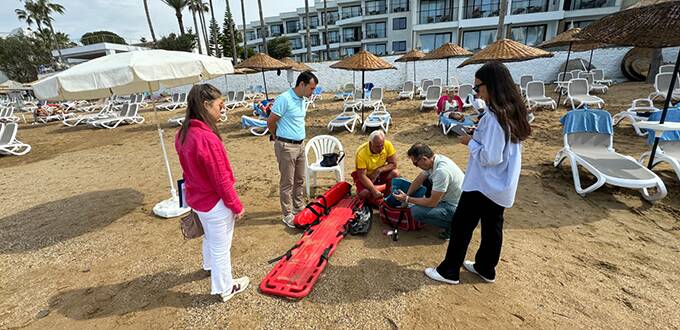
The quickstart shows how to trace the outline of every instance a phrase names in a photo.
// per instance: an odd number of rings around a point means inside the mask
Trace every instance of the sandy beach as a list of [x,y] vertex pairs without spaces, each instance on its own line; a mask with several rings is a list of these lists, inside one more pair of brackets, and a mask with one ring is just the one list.
[[[575,192],[569,166],[552,167],[555,154],[564,145],[559,119],[567,110],[563,106],[557,111],[537,110],[532,135],[524,144],[523,165],[515,206],[506,211],[503,249],[496,284],[487,284],[462,270],[460,286],[441,285],[426,278],[423,269],[437,264],[443,258],[447,243],[437,238],[437,228],[401,233],[397,243],[382,234],[384,226],[374,211],[374,226],[367,236],[349,236],[343,240],[311,294],[302,301],[295,302],[260,294],[256,287],[272,267],[266,261],[285,252],[300,236],[300,231],[287,228],[281,223],[278,199],[278,171],[271,142],[240,128],[240,116],[251,112],[244,107],[230,113],[227,121],[218,125],[237,180],[237,189],[246,208],[246,219],[236,224],[232,254],[234,276],[250,276],[252,287],[225,304],[210,294],[210,281],[201,269],[200,240],[183,241],[177,220],[154,217],[150,209],[169,194],[154,117],[149,108],[141,112],[147,122],[110,130],[63,126],[60,122],[43,125],[22,124],[17,137],[34,149],[23,157],[0,157],[0,328],[63,329],[86,328],[341,328],[402,329],[457,328],[680,328],[680,292],[677,281],[680,268],[680,181],[668,165],[659,166],[654,170],[665,182],[669,196],[652,205],[641,198],[639,191],[605,186],[583,198]],[[418,113],[419,101],[394,101],[396,92],[385,93],[386,106],[394,118],[387,138],[397,147],[400,173],[412,179],[418,172],[405,155],[411,143],[424,142],[465,169],[469,152],[454,136],[444,136],[433,112]],[[625,110],[633,99],[648,96],[653,87],[639,82],[613,85],[603,97],[611,114]],[[328,94],[307,115],[307,137],[328,133],[326,125],[343,107]],[[614,146],[618,152],[635,157],[650,149],[627,122],[615,127]],[[355,150],[369,134],[358,132],[334,131],[348,153],[345,163],[346,180],[353,169]],[[175,130],[166,123],[175,113],[160,113],[174,177],[182,173],[173,146]],[[320,179],[319,194],[335,181],[329,173]],[[477,228],[467,257],[473,258],[480,239]]]

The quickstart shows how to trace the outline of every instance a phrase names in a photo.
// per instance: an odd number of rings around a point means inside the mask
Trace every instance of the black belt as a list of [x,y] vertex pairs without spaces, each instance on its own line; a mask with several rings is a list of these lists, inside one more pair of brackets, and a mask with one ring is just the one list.
[[300,144],[304,141],[302,140],[293,140],[277,136],[276,139],[276,140],[287,143],[296,144]]

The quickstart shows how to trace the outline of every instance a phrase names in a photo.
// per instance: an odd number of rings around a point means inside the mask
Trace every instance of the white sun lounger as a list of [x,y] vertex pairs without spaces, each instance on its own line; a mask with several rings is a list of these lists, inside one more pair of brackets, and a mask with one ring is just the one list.
[[233,100],[225,103],[225,109],[231,111],[238,107],[243,107],[248,105],[248,101],[246,101],[245,95],[245,91],[237,91],[235,95]]
[[335,94],[334,99],[335,100],[342,100],[346,102],[351,98],[353,98],[356,89],[354,84],[350,83],[344,86],[340,92]]
[[597,92],[606,93],[608,90],[608,86],[603,84],[596,83],[594,78],[594,74],[590,72],[580,72],[578,78],[583,78],[587,80],[589,88],[589,91],[593,92]]
[[[656,75],[654,87],[655,91],[649,94],[648,98],[654,101],[661,96],[661,100],[665,100],[667,96],[673,72],[669,73],[660,73]],[[672,96],[672,100],[676,100],[680,99],[680,83],[680,79],[676,79],[676,85],[673,91]]]
[[76,126],[82,123],[85,124],[96,120],[108,118],[115,116],[112,110],[114,105],[108,101],[101,109],[98,113],[94,114],[86,114],[69,117],[62,120],[63,124],[70,127]]
[[609,79],[605,79],[604,69],[594,69],[590,71],[593,73],[594,82],[599,84],[603,84],[609,86],[613,83],[613,80]]
[[181,93],[176,96],[174,96],[178,94],[173,94],[173,98],[171,102],[162,104],[157,104],[156,107],[157,110],[169,111],[173,111],[181,107],[186,107],[187,101],[187,94],[185,93]]
[[470,84],[461,84],[459,87],[458,94],[461,99],[463,103],[462,107],[465,108],[474,106],[471,103],[474,96],[473,86]]
[[383,101],[383,88],[381,87],[374,87],[371,92],[369,97],[367,100],[363,101],[363,106],[377,110],[381,108],[385,108]]
[[374,128],[378,127],[382,129],[387,133],[389,129],[391,122],[391,114],[385,109],[381,110],[375,110],[370,113],[363,123],[362,127],[362,131],[366,131],[367,128]]
[[351,108],[350,109],[346,109],[328,123],[327,127],[330,133],[335,128],[346,128],[349,132],[353,132],[357,122],[360,121],[360,115]]
[[552,109],[556,109],[557,105],[555,101],[551,98],[545,95],[545,84],[541,81],[532,81],[527,83],[526,88],[526,94],[527,104],[530,109],[534,107],[544,106],[548,106]]
[[257,136],[263,136],[269,133],[268,132],[267,119],[262,117],[256,118],[243,115],[241,118],[241,124],[243,128],[249,128],[250,133]]
[[[660,163],[667,163],[671,165],[680,181],[680,131],[667,131],[661,134],[654,160],[653,167]],[[680,122],[680,109],[669,109],[665,121],[668,122]],[[650,156],[651,152],[649,151],[642,154],[639,161],[643,166],[647,166],[647,160]],[[654,112],[649,118],[650,121],[659,121],[661,116],[661,112]],[[653,132],[647,136],[647,144],[653,145],[655,135]]]
[[397,98],[398,100],[403,99],[413,99],[415,90],[415,86],[413,81],[405,81],[403,85],[402,91],[398,94]]
[[427,91],[425,100],[422,101],[420,107],[419,111],[423,111],[424,109],[435,108],[437,107],[437,103],[439,99],[441,96],[442,91],[442,87],[433,85],[429,87]]
[[574,78],[573,77],[571,73],[571,72],[561,72],[558,74],[558,78],[554,83],[556,86],[554,90],[554,92],[559,92],[563,94],[561,95],[565,95],[568,87],[569,81]]
[[[655,201],[665,197],[667,192],[664,184],[658,176],[648,169],[640,164],[632,157],[616,153],[613,147],[613,137],[611,117],[607,111],[601,110],[571,110],[561,120],[564,126],[564,146],[555,157],[554,166],[558,167],[565,159],[569,159],[575,188],[577,193],[584,197],[588,193],[595,191],[606,183],[611,185],[640,190],[644,198],[650,201]],[[579,170],[579,165],[596,177],[596,182],[584,189],[581,185]],[[656,193],[652,195],[648,192],[650,188],[655,188]]]
[[144,122],[144,118],[138,115],[139,104],[135,103],[127,103],[123,107],[117,115],[107,118],[95,120],[88,123],[91,127],[112,129],[117,127],[121,124],[140,124]]
[[14,115],[14,107],[10,106],[8,107],[0,107],[0,122],[8,123],[9,122],[16,122],[20,121],[20,118]]
[[24,155],[31,151],[31,146],[20,141],[16,139],[16,135],[18,130],[18,123],[0,123],[0,154],[7,155],[18,155],[16,156]]
[[[564,105],[567,101],[571,102],[572,108],[579,108],[584,105],[595,105],[599,108],[602,108],[604,105],[604,101],[602,98],[595,96],[589,94],[589,89],[587,80],[583,78],[576,78],[578,79],[573,79],[569,82],[567,90],[567,97],[564,101]],[[575,104],[578,103],[578,106]]]
[[[613,116],[613,125],[616,126],[625,119],[631,120],[631,124],[642,121],[647,121],[648,117],[638,115],[641,113],[645,113],[647,114],[660,111],[660,109],[656,108],[653,103],[652,100],[644,98],[645,99],[636,99],[632,101],[631,107],[624,111],[620,112]],[[639,136],[643,136],[647,135],[647,132],[642,130],[635,125],[633,127]]]
[[433,81],[428,79],[424,81],[421,88],[419,92],[419,98],[423,99],[426,98],[427,94],[427,91],[430,86],[433,86],[434,82]]
[[527,84],[532,81],[534,81],[533,75],[523,75],[520,77],[520,81],[519,85],[522,95],[524,95],[526,94]]

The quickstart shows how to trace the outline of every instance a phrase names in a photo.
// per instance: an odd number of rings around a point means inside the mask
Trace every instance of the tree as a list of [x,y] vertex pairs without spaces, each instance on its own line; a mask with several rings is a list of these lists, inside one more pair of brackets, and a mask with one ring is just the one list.
[[15,80],[23,83],[27,83],[38,79],[38,67],[51,62],[52,58],[49,49],[45,43],[35,38],[20,35],[6,38],[0,38],[0,70],[6,73],[9,79]]
[[167,37],[164,36],[156,43],[155,48],[159,49],[192,52],[196,45],[196,36],[192,32],[190,28],[189,31],[183,35],[178,36],[174,33],[170,33]]
[[209,43],[211,54],[217,57],[221,57],[222,53],[220,49],[221,44],[220,41],[223,37],[218,24],[214,19],[211,19],[210,25],[209,27],[211,39],[210,38]]
[[[191,12],[193,20],[195,30],[199,32],[199,29],[196,18],[196,11],[195,2],[191,1],[193,2],[190,2],[188,7]],[[198,49],[199,54],[202,54],[202,48],[201,43],[200,36],[197,35],[196,38]]]
[[62,32],[56,32],[56,36],[52,36],[51,30],[44,28],[42,30],[34,32],[34,36],[48,45],[51,43],[51,40],[55,40],[59,47],[64,48],[68,48],[75,47],[78,45],[71,41],[68,35]]
[[87,45],[105,42],[110,43],[126,45],[126,41],[120,36],[113,32],[109,31],[95,31],[89,32],[84,34],[80,39],[80,41],[83,45]]
[[152,39],[154,43],[157,41],[154,31],[150,15],[149,11],[148,6],[147,0],[143,0],[144,7],[146,16],[150,31]]
[[310,26],[309,7],[308,0],[305,0],[305,15],[306,35],[305,40],[307,51],[307,60],[308,62],[312,62],[311,49],[311,45]]
[[234,31],[237,30],[231,12],[229,1],[227,0],[223,23],[219,41],[222,49],[222,55],[226,57],[231,57],[234,65],[238,62],[237,48],[236,46],[240,41],[240,34],[235,35]]
[[498,26],[497,31],[496,40],[500,40],[505,38],[504,27],[505,29],[505,18],[507,10],[507,0],[500,0],[499,13]]
[[177,19],[181,35],[185,35],[184,25],[183,27],[182,11],[188,4],[189,0],[160,0],[164,3],[170,7],[175,10],[175,14]]
[[[263,45],[264,51],[265,54],[269,54],[267,45],[266,36],[267,36],[265,24],[263,16],[261,0],[257,0],[258,4],[259,11],[260,25],[260,31],[262,34]],[[245,23],[244,26],[245,28]]]
[[[241,0],[241,7],[242,15],[243,29],[245,35],[246,24],[245,11],[244,0]],[[245,59],[249,57],[248,53],[247,52],[247,43],[244,36],[243,41],[243,45],[242,49],[243,53],[243,58]]]
[[268,43],[267,47],[269,51],[268,55],[272,57],[277,59],[281,59],[285,57],[292,57],[292,47],[290,42],[288,38],[284,37],[278,37],[270,40]]
[[[30,26],[34,23],[37,25],[39,30],[42,30],[42,24],[47,25],[53,37],[56,35],[52,22],[55,20],[52,16],[53,13],[64,14],[65,8],[61,5],[56,3],[52,3],[51,0],[24,0],[24,9],[16,9],[15,12],[20,20],[24,20]],[[61,48],[54,38],[51,41],[51,45],[56,47],[61,62],[63,63],[64,59],[61,52]]]

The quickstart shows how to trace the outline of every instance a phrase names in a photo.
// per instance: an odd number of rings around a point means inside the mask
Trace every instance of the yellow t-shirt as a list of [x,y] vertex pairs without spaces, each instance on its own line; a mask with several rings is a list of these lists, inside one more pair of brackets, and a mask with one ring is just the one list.
[[355,169],[366,169],[368,175],[372,175],[377,168],[384,166],[387,162],[387,158],[392,156],[396,154],[396,150],[390,141],[385,140],[384,143],[383,150],[378,154],[373,154],[370,149],[368,141],[361,145],[357,150],[356,154]]

